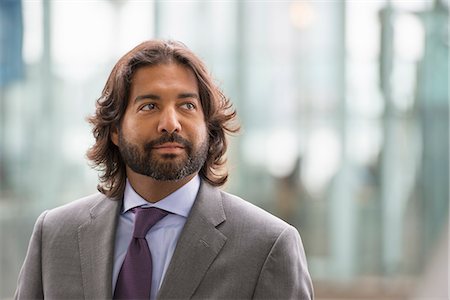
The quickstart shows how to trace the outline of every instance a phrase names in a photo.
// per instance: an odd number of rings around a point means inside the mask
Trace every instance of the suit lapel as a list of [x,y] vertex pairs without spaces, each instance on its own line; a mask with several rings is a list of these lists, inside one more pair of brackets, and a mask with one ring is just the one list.
[[202,182],[199,193],[182,232],[170,264],[167,271],[158,296],[159,299],[183,299],[190,298],[195,291],[209,267],[216,257],[225,243],[227,238],[215,227],[226,220],[225,218],[220,191],[203,182]]
[[78,232],[81,269],[85,299],[112,299],[112,275],[115,234],[118,216],[122,201],[112,200],[101,195],[102,199],[90,210],[90,217],[88,221],[79,227]]

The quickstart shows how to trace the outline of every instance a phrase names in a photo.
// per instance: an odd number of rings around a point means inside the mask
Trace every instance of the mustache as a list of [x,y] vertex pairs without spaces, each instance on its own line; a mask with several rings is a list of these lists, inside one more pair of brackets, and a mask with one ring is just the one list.
[[188,150],[192,149],[192,143],[182,137],[176,133],[168,134],[166,133],[159,138],[151,141],[145,144],[144,146],[144,150],[146,151],[150,151],[156,146],[161,145],[165,143],[176,143],[180,144],[186,148]]

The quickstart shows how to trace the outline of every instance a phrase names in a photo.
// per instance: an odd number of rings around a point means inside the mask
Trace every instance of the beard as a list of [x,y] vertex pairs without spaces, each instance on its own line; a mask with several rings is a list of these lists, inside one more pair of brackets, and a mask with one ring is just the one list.
[[[159,138],[151,141],[143,145],[143,150],[136,144],[129,142],[123,135],[121,131],[119,131],[118,147],[125,164],[133,171],[142,175],[148,176],[156,180],[163,181],[174,181],[182,179],[200,170],[206,161],[208,153],[209,144],[207,140],[202,141],[198,146],[194,146],[191,142],[183,138],[176,133],[163,135]],[[184,147],[185,153],[184,158],[176,154],[165,154],[159,155],[154,153],[154,147],[161,144],[170,142],[179,143]]]

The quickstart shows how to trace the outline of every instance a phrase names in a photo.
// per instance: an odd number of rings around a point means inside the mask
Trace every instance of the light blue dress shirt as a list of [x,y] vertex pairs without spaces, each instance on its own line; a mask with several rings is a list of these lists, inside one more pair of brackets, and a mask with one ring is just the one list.
[[175,249],[177,242],[199,190],[200,182],[199,176],[195,176],[191,181],[165,198],[155,203],[149,203],[136,193],[128,181],[128,179],[126,184],[122,209],[118,222],[115,243],[113,274],[113,294],[119,272],[123,263],[129,245],[132,237],[135,216],[131,209],[137,207],[157,207],[171,213],[154,225],[147,233],[146,238],[148,244],[152,255],[152,263],[153,267],[151,299],[155,299],[159,290]]

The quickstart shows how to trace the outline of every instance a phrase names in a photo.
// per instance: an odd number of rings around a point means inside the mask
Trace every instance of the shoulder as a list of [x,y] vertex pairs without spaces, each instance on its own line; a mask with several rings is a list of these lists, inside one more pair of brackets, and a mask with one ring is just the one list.
[[225,211],[240,216],[244,216],[251,219],[254,222],[267,222],[274,226],[278,226],[283,227],[290,226],[286,222],[277,217],[263,209],[238,196],[231,194],[221,190],[220,192],[221,194]]
[[43,213],[41,217],[45,220],[44,224],[48,226],[54,225],[55,223],[60,225],[63,224],[70,226],[71,225],[79,224],[87,221],[91,218],[92,212],[97,207],[102,206],[109,203],[117,202],[117,200],[113,200],[100,193],[97,193],[78,199],[63,205],[49,210]]
[[245,238],[252,240],[258,240],[268,242],[277,240],[285,230],[290,234],[298,232],[295,228],[279,218],[259,207],[245,200],[238,196],[228,193],[217,187],[212,186],[206,182],[202,182],[196,202],[191,213],[191,219],[201,217],[207,220],[226,236],[230,237]]
[[220,190],[224,212],[226,217],[225,220],[218,228],[228,239],[229,248],[235,253],[242,253],[242,256],[249,259],[249,255],[252,256],[252,260],[263,257],[266,262],[274,260],[280,260],[284,261],[286,266],[300,265],[299,270],[307,270],[306,264],[306,260],[300,235],[297,229],[283,220],[259,207],[235,195]]
[[70,215],[75,217],[84,214],[84,212],[89,211],[91,208],[96,206],[99,202],[104,201],[107,197],[100,193],[96,193],[91,195],[84,197],[78,199],[52,209],[48,210],[47,215],[48,217],[53,216],[57,217],[58,216]]
[[276,239],[283,234],[296,234],[297,230],[292,226],[286,222],[263,209],[235,195],[222,191],[220,191],[222,197],[222,201],[227,223],[243,233],[247,233],[254,236],[258,235],[271,239]]

